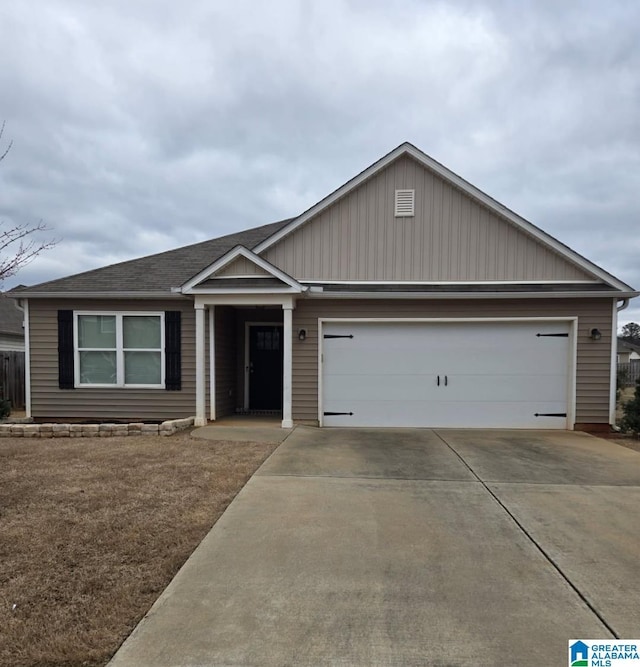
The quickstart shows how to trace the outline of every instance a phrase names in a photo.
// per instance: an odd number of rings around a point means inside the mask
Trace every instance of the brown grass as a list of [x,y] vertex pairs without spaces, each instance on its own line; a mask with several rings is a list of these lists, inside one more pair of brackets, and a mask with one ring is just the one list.
[[168,437],[142,437],[62,440],[0,439],[0,664],[7,667],[104,665],[162,591],[254,471],[277,446],[263,443],[214,442],[190,438],[187,433]]

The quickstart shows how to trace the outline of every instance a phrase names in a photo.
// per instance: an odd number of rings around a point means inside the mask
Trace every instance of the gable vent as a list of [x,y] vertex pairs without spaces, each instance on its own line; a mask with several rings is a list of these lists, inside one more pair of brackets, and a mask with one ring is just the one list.
[[400,190],[395,190],[395,217],[414,217],[414,210],[415,190],[411,189],[404,189]]

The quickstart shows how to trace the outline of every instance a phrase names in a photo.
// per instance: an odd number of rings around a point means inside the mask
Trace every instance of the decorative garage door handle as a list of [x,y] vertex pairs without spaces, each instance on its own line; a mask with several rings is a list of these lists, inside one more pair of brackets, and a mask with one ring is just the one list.
[[344,415],[349,416],[353,416],[354,412],[335,412],[329,411],[327,412],[323,412],[324,416],[340,416]]
[[[446,374],[444,377],[444,386],[448,386],[448,377]],[[440,377],[438,374],[437,379],[437,386],[440,386]]]
[[567,337],[568,339],[569,334],[567,333],[549,333],[545,334],[541,333],[537,333],[535,337]]
[[324,334],[323,337],[325,339],[346,338],[354,339],[353,338],[355,337],[352,335],[348,335],[328,334]]
[[545,416],[550,417],[567,417],[567,413],[535,413],[534,416],[537,417],[541,417]]

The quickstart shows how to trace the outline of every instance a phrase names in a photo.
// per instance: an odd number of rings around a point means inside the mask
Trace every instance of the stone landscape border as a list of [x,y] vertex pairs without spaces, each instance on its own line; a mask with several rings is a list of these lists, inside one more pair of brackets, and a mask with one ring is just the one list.
[[180,431],[191,428],[194,424],[194,417],[180,419],[168,420],[158,424],[150,424],[141,422],[127,423],[80,424],[68,423],[45,423],[41,424],[27,423],[8,423],[0,424],[0,437],[48,438],[65,437],[77,438],[82,437],[117,437],[139,435],[157,435],[168,436]]

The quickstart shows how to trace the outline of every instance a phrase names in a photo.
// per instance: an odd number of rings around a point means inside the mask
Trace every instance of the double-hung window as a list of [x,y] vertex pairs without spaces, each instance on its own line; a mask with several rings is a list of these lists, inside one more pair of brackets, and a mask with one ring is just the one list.
[[75,372],[75,387],[123,387],[164,388],[165,377],[164,348],[164,313],[100,313],[76,312],[74,324]]

